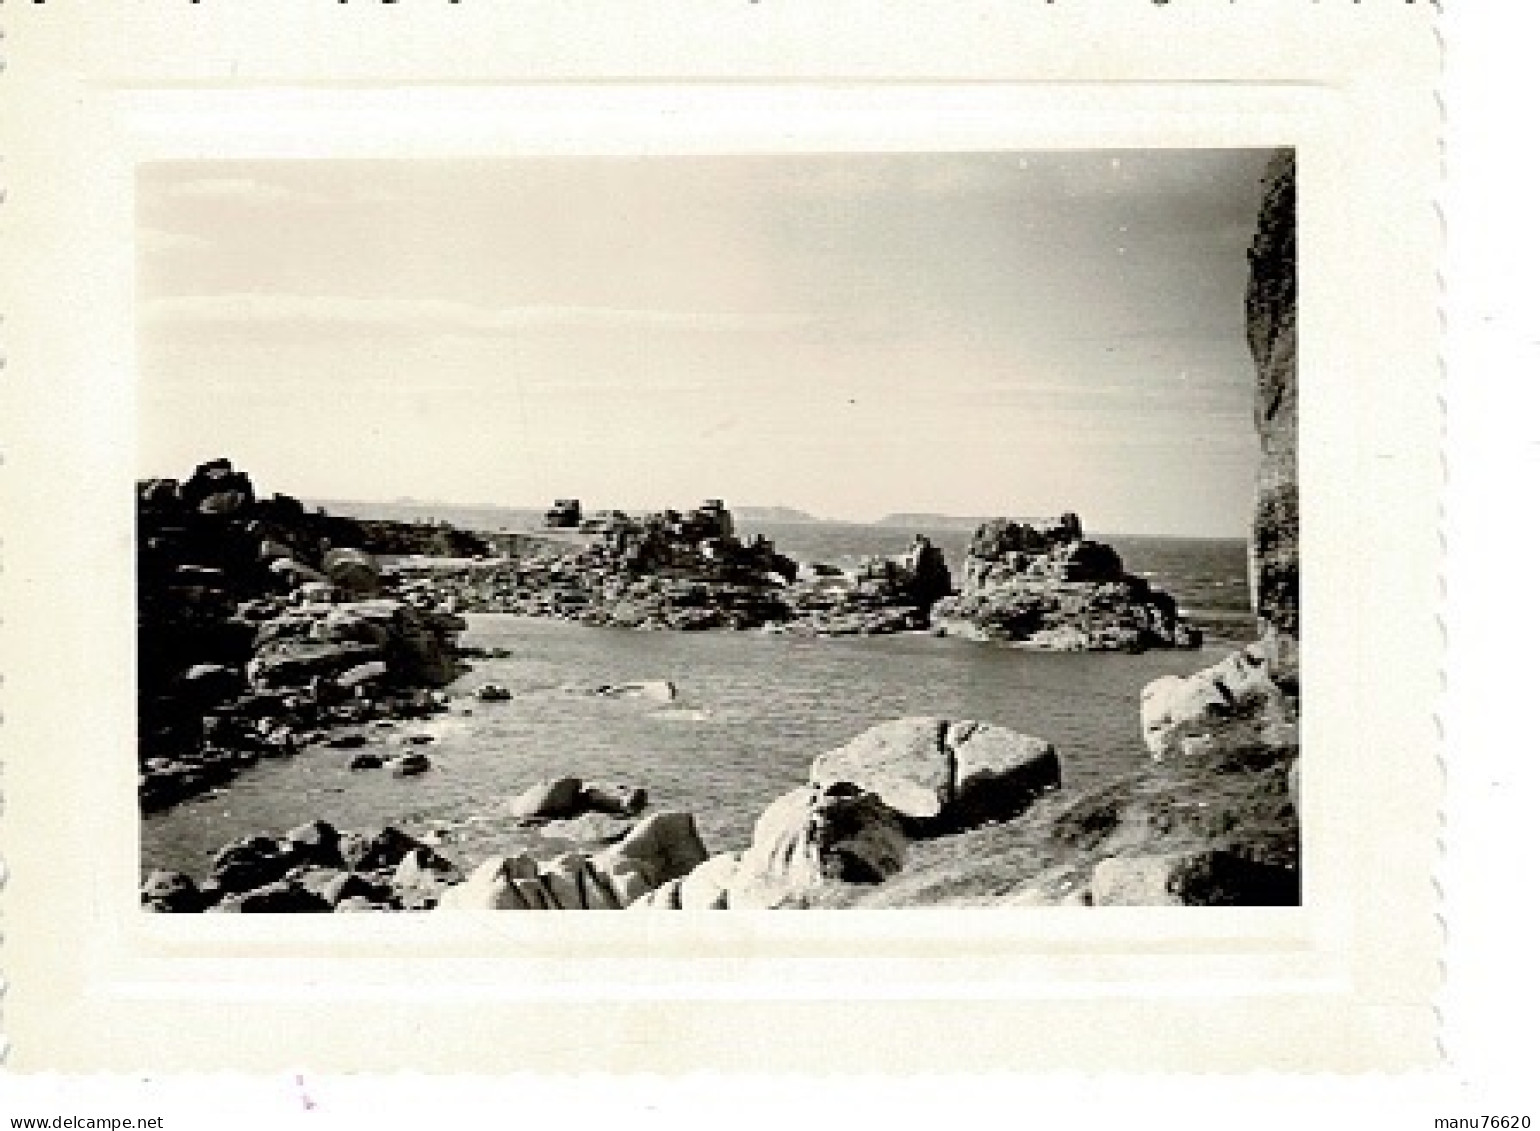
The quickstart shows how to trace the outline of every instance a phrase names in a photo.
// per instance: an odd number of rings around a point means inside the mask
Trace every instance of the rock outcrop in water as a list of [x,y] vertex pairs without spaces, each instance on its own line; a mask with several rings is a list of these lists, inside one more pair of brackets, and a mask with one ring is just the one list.
[[982,524],[975,533],[964,566],[962,591],[938,602],[931,611],[932,625],[949,635],[1010,641],[1053,651],[1141,651],[1148,648],[1197,647],[1202,634],[1182,620],[1174,600],[1141,578],[1124,573],[1121,558],[1111,546],[1084,538],[1079,516],[1068,514],[1043,527],[1001,518]]
[[789,589],[785,596],[788,613],[787,629],[791,632],[820,635],[880,635],[929,628],[931,606],[952,591],[952,578],[943,553],[923,536],[917,536],[907,552],[891,556],[867,556],[849,573],[837,570],[811,573]]
[[745,543],[735,535],[731,514],[715,499],[689,512],[666,511],[637,518],[605,511],[583,522],[584,537],[571,543],[550,542],[515,559],[416,570],[400,590],[468,612],[500,612],[568,620],[591,625],[672,630],[747,629],[786,619],[783,594],[797,566],[761,537]]
[[199,466],[186,481],[154,480],[138,485],[138,556],[140,801],[145,809],[159,808],[226,781],[261,757],[289,755],[322,727],[383,717],[416,717],[442,708],[443,700],[431,692],[459,674],[454,644],[463,620],[381,594],[383,575],[372,555],[358,547],[364,538],[360,524],[310,511],[291,497],[258,498],[249,477],[221,458]]

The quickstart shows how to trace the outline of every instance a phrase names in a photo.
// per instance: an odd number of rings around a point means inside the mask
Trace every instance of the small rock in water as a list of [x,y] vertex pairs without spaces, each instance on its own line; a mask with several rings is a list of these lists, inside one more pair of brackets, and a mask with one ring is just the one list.
[[483,702],[496,702],[507,701],[512,698],[512,693],[507,687],[494,683],[487,683],[478,688],[475,694],[477,699]]
[[580,779],[571,777],[543,780],[507,802],[507,810],[511,816],[523,818],[560,818],[570,816],[577,810],[583,785]]
[[404,755],[393,763],[392,770],[393,774],[398,777],[413,776],[426,772],[431,766],[431,762],[426,755],[418,753]]
[[369,752],[365,752],[355,755],[349,762],[348,768],[354,771],[381,768],[385,762],[380,755]]

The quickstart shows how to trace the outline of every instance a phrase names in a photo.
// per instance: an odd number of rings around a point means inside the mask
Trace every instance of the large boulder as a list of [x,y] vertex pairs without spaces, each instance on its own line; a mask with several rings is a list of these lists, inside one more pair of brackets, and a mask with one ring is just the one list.
[[214,516],[235,515],[249,508],[255,500],[255,492],[248,476],[235,470],[230,460],[219,458],[197,466],[190,478],[181,484],[179,495],[184,505],[205,515]]
[[246,669],[247,677],[254,688],[295,687],[305,686],[318,677],[330,679],[354,667],[381,658],[380,648],[370,645],[351,642],[330,643],[288,638],[273,641],[261,649],[248,663]]
[[538,874],[536,862],[523,853],[513,857],[490,857],[471,872],[467,879],[446,889],[435,907],[435,911],[465,911],[532,910],[531,906],[514,881],[535,879]]
[[372,555],[362,549],[338,548],[327,551],[322,560],[320,567],[330,581],[345,592],[357,596],[367,596],[378,592],[381,587],[381,573],[379,565]]
[[[726,864],[718,865],[727,888],[727,902],[732,908],[806,908],[830,885],[879,883],[902,869],[909,845],[898,814],[875,794],[843,781],[828,785],[799,787],[773,802],[757,820],[751,845],[729,873]],[[681,888],[681,906],[688,881]]]
[[1020,814],[1042,793],[1059,787],[1061,778],[1058,756],[1050,743],[987,723],[926,717],[910,717],[877,724],[845,745],[816,758],[809,773],[814,787],[846,782],[876,795],[903,818],[906,826],[914,835],[934,835]]
[[1298,745],[1297,702],[1276,681],[1262,645],[1252,645],[1189,677],[1165,676],[1150,683],[1141,692],[1140,719],[1145,744],[1155,760],[1176,756],[1255,748],[1284,748]]
[[578,809],[583,787],[582,781],[574,776],[543,780],[525,790],[507,803],[507,812],[514,817],[524,819],[558,819],[572,816]]
[[[649,889],[686,875],[709,857],[691,814],[677,811],[665,811],[650,815],[639,822],[622,840],[595,856],[595,867],[615,882],[613,878],[639,874]],[[634,886],[630,880],[620,879],[620,884],[629,892]]]

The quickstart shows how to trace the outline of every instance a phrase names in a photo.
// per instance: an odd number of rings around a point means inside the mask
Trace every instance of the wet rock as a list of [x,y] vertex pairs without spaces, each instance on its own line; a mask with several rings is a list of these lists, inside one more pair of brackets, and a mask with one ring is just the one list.
[[609,685],[601,685],[592,689],[590,693],[599,697],[614,698],[637,699],[654,703],[672,703],[677,697],[677,688],[668,680],[648,680]]
[[364,746],[367,742],[367,737],[362,731],[348,731],[328,736],[323,743],[329,747],[339,749],[354,749]]
[[371,752],[362,752],[349,759],[348,770],[357,771],[382,768],[385,761],[383,757],[377,753]]
[[511,700],[512,694],[508,688],[502,685],[494,683],[488,683],[480,686],[475,693],[475,697],[482,702],[503,702]]
[[403,755],[399,758],[392,761],[391,766],[392,774],[397,777],[406,777],[419,775],[428,771],[431,767],[431,762],[428,755],[416,752]]
[[612,783],[589,782],[582,785],[576,801],[576,807],[599,813],[628,817],[638,815],[648,804],[647,790]]

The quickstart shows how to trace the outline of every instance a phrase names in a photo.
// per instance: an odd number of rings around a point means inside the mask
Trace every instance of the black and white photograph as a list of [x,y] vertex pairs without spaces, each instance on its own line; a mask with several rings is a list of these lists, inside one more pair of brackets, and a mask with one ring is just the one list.
[[1295,152],[1289,147],[146,160],[135,171],[137,733],[140,905],[148,913],[330,913],[555,910],[786,910],[1301,906]]

